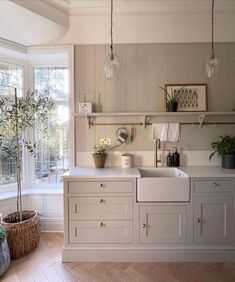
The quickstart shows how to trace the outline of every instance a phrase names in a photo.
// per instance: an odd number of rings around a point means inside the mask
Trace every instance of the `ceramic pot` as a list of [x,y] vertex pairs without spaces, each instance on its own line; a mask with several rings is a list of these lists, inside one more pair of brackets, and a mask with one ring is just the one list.
[[235,154],[224,154],[226,155],[222,156],[222,167],[224,168],[231,169],[235,169]]
[[173,101],[167,103],[167,108],[168,112],[177,112],[178,103],[176,102],[171,102]]
[[94,163],[96,168],[104,168],[106,158],[107,154],[93,154]]
[[4,240],[0,242],[0,277],[6,272],[10,264],[10,254],[8,246],[7,241],[5,238]]

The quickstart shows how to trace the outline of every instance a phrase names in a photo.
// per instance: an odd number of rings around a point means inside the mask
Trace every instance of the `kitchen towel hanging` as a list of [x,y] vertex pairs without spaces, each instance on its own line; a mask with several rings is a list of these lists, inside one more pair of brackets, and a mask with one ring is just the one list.
[[180,124],[178,123],[153,123],[152,126],[152,135],[153,139],[160,139],[161,142],[177,142],[179,141],[180,133]]

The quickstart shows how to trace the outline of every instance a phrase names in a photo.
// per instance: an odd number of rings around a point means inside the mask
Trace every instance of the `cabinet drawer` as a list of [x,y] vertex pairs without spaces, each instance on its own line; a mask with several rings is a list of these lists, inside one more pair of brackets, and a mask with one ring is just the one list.
[[95,181],[70,181],[68,184],[68,188],[69,188],[68,192],[76,194],[81,193],[129,193],[133,192],[134,185],[133,182],[129,181],[122,181],[118,182],[112,181],[99,181],[101,182]]
[[201,193],[206,192],[232,192],[233,188],[233,181],[231,180],[212,179],[210,180],[198,180],[194,181],[194,191],[197,192]]
[[132,219],[133,215],[133,201],[132,197],[74,197],[69,199],[69,216],[70,220],[123,220]]
[[69,243],[101,243],[106,244],[106,243],[110,244],[115,243],[133,243],[133,225],[132,221],[69,221]]

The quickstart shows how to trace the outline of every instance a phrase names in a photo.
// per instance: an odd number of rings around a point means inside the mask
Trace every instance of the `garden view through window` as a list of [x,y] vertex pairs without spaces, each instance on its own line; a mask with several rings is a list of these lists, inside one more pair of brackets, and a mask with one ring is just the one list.
[[[68,94],[68,69],[59,67],[43,67],[34,69],[34,88],[39,91],[48,90],[49,95],[54,101],[56,105],[55,113],[53,113],[47,125],[37,124],[35,131],[35,141],[37,145],[36,149],[35,166],[35,184],[46,183],[44,184],[59,183],[62,181],[61,175],[67,170],[69,165],[68,154],[68,125],[69,117]],[[46,133],[42,131],[46,127]]]
[[[0,100],[4,97],[8,97],[10,104],[13,100],[14,88],[17,88],[17,93],[18,97],[21,97],[23,92],[24,69],[22,66],[0,62]],[[0,184],[2,187],[11,185],[16,183],[16,164],[14,158],[10,157],[7,153],[0,149]]]

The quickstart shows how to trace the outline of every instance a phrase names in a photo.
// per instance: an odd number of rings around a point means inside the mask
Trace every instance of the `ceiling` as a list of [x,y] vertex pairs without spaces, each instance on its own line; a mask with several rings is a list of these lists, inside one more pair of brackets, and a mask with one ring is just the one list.
[[[52,44],[78,44],[107,43],[109,36],[110,10],[110,0],[0,0],[0,16],[1,20],[0,31],[0,38],[15,42],[26,46]],[[114,13],[116,16],[114,20],[120,34],[116,38],[119,43],[146,42],[164,42],[164,36],[168,33],[168,38],[165,42],[171,41],[172,35],[170,35],[175,33],[174,28],[182,29],[185,26],[182,14],[186,17],[193,16],[189,19],[191,26],[187,28],[190,36],[190,28],[194,28],[196,22],[198,18],[202,17],[203,23],[208,25],[210,16],[211,6],[211,0],[114,0]],[[221,15],[221,29],[226,31],[226,35],[218,41],[229,41],[232,33],[232,41],[234,41],[234,33],[232,29],[228,33],[227,29],[234,26],[235,16],[235,0],[215,0],[215,12]],[[198,41],[204,42],[208,38],[208,34],[202,29],[199,31],[206,33],[201,37],[198,33]],[[145,39],[146,34],[152,28],[152,35]],[[129,42],[128,39],[135,31],[135,38]],[[139,31],[139,23],[142,23],[142,35]],[[194,36],[189,40],[189,42],[194,42]],[[160,32],[155,34],[154,25],[156,29]],[[125,31],[129,28],[129,34]],[[185,42],[178,38],[179,42]],[[178,23],[178,27],[173,27]],[[184,31],[180,34],[184,35]]]

